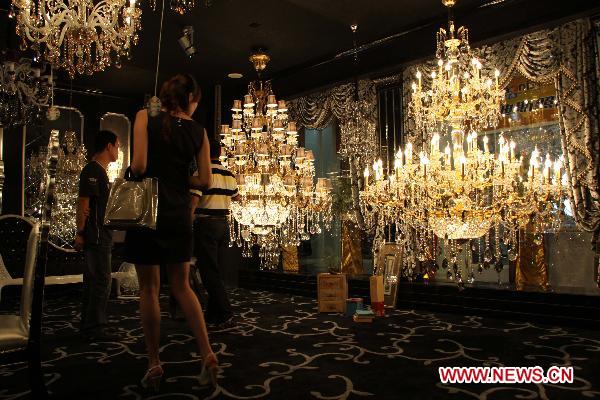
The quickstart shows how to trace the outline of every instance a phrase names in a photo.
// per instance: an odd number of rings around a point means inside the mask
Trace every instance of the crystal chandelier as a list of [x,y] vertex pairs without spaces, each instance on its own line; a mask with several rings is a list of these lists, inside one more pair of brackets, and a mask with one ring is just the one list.
[[50,232],[49,241],[54,245],[64,250],[73,250],[73,243],[77,229],[76,224],[76,211],[78,194],[79,174],[87,162],[86,150],[83,144],[78,143],[76,133],[72,131],[66,131],[60,147],[60,151],[57,166],[55,197],[50,224]]
[[40,113],[40,108],[48,104],[50,98],[52,82],[52,77],[45,75],[41,77],[41,69],[31,65],[31,60],[26,59],[22,59],[18,62],[4,61],[0,66],[0,126],[7,127],[15,125],[25,125],[37,117]]
[[370,105],[364,100],[358,100],[358,94],[357,99],[348,103],[345,113],[346,118],[340,122],[340,145],[339,154],[343,157],[355,162],[364,164],[376,158],[375,150],[377,141],[376,125],[369,111]]
[[[340,144],[339,153],[341,157],[345,158],[358,165],[370,162],[376,158],[377,134],[375,121],[371,112],[372,106],[364,99],[360,98],[358,81],[358,77],[355,75],[354,84],[354,98],[346,104],[343,117],[340,122]],[[356,37],[358,25],[352,23],[351,28],[353,35],[355,69],[358,69],[358,54]]]
[[[526,156],[517,157],[516,144],[499,135],[497,146],[472,127],[467,135],[464,127],[496,126],[499,121],[495,115],[500,112],[500,90],[497,85],[485,84],[492,94],[483,98],[494,100],[474,108],[470,114],[465,114],[471,100],[471,83],[464,82],[468,90],[455,92],[456,96],[448,96],[447,86],[435,84],[444,81],[457,86],[460,81],[452,72],[456,63],[451,62],[445,79],[434,74],[434,85],[427,95],[429,99],[447,98],[443,109],[432,100],[427,110],[431,115],[422,115],[421,123],[426,132],[435,132],[426,136],[425,149],[415,154],[412,144],[408,143],[396,153],[392,165],[384,166],[381,159],[364,169],[364,185],[360,195],[361,209],[368,225],[395,228],[394,238],[406,246],[406,250],[420,262],[436,263],[438,244],[443,242],[444,257],[441,266],[452,265],[453,272],[448,268],[448,277],[464,285],[458,260],[463,258],[468,268],[474,258],[480,259],[480,269],[493,264],[499,274],[503,267],[501,249],[505,247],[509,259],[514,261],[518,254],[518,231],[526,227],[538,234],[556,229],[560,226],[567,179],[563,155],[553,161],[548,153],[543,159],[536,148],[527,160]],[[422,108],[421,74],[417,73],[419,84],[414,84],[411,105],[412,113]],[[480,63],[474,64],[475,81],[479,80]],[[471,269],[467,282],[475,281]],[[454,46],[445,43],[444,47],[454,51]],[[466,39],[466,29],[461,28],[462,36]],[[459,41],[451,34],[451,41]]]
[[23,39],[23,47],[29,41],[33,49],[37,51],[44,45],[46,60],[56,68],[66,69],[71,78],[76,74],[91,74],[102,71],[113,63],[119,68],[122,56],[128,56],[131,46],[137,44],[137,32],[140,27],[141,11],[136,5],[136,0],[104,0],[95,4],[90,0],[13,0],[13,4],[17,11],[17,32]]
[[221,138],[227,154],[221,157],[221,162],[235,174],[238,184],[240,200],[231,205],[231,238],[249,255],[252,245],[259,245],[263,261],[273,253],[278,256],[280,245],[298,245],[299,241],[308,239],[309,235],[319,233],[322,225],[328,230],[331,223],[331,183],[329,179],[319,178],[315,186],[314,156],[312,151],[298,146],[296,123],[288,120],[286,101],[276,99],[269,82],[260,80],[260,73],[267,65],[269,58],[265,53],[253,54],[250,58],[259,76],[259,80],[250,83],[248,93],[243,100],[235,100],[232,109],[232,125],[222,125]]
[[484,128],[497,126],[501,115],[500,105],[504,97],[504,90],[499,87],[499,71],[495,70],[494,79],[482,75],[483,64],[472,55],[469,43],[468,30],[462,26],[456,29],[451,14],[456,0],[442,0],[443,4],[449,9],[449,18],[448,29],[440,28],[437,34],[437,46],[436,57],[438,61],[438,69],[430,73],[431,87],[424,90],[423,85],[424,76],[419,70],[416,74],[417,81],[412,83],[412,97],[408,107],[409,115],[413,118],[417,131],[429,134],[438,132],[448,126],[465,131],[479,131]]

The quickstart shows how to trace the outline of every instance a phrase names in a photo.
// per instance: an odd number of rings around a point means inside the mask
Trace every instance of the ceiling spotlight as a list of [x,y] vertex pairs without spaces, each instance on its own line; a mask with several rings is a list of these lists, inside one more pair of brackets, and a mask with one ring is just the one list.
[[177,40],[183,50],[187,56],[191,58],[198,53],[194,46],[194,42],[193,37],[194,31],[193,26],[187,26],[183,28],[183,35]]
[[239,79],[243,77],[244,76],[240,73],[229,73],[227,76],[232,79]]

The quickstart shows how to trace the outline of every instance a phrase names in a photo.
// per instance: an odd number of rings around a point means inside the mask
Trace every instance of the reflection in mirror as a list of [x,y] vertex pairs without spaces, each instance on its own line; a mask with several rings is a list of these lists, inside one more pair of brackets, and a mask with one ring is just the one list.
[[385,259],[385,268],[383,273],[384,281],[384,291],[385,295],[390,295],[392,290],[392,281],[391,277],[393,276],[393,272],[395,257],[391,255],[387,255]]
[[42,200],[40,191],[41,181],[45,173],[47,153],[47,145],[51,131],[56,130],[60,132],[59,138],[60,148],[56,174],[56,192],[51,224],[49,243],[60,250],[73,251],[73,242],[76,231],[75,217],[78,189],[79,173],[87,161],[87,152],[83,144],[84,118],[81,112],[75,108],[55,106],[59,113],[58,117],[51,121],[45,118],[38,124],[26,126],[25,157],[25,171],[23,184],[25,195],[25,214],[38,219],[41,212]]
[[[320,233],[311,236],[308,240],[302,241],[298,249],[298,253],[300,261],[300,271],[315,275],[322,272],[339,271],[340,267],[341,241],[340,237],[341,227],[338,208],[334,204],[331,209],[334,214],[330,230],[322,229]],[[326,128],[320,130],[314,129],[306,129],[304,137],[306,150],[312,150],[314,157],[315,179],[322,178],[328,178],[332,180],[333,192],[337,190],[337,179],[340,169],[340,161],[336,149],[336,128],[334,123],[330,123]]]
[[26,127],[26,135],[24,152],[25,154],[25,169],[23,186],[24,190],[25,215],[38,218],[41,210],[41,203],[39,189],[44,168],[48,141],[51,130],[58,130],[60,133],[59,141],[62,146],[65,141],[65,132],[75,132],[68,136],[77,140],[78,144],[82,143],[84,128],[84,116],[80,111],[73,107],[53,106],[61,112],[59,116],[56,120],[51,121],[46,118],[41,119],[38,124],[31,124]]
[[115,162],[110,164],[107,172],[110,182],[114,182],[115,178],[119,177],[123,177],[130,161],[130,134],[131,126],[129,118],[122,114],[112,113],[106,113],[100,120],[100,130],[109,130],[117,135],[119,143],[119,150],[118,160]]

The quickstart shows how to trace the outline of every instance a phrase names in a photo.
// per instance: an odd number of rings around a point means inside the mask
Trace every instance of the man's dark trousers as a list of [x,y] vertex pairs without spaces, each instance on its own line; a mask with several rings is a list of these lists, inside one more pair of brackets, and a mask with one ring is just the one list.
[[221,268],[220,263],[223,253],[229,249],[229,223],[227,217],[200,216],[195,219],[194,226],[194,252],[197,260],[195,264],[201,275],[202,282],[209,296],[206,314],[206,321],[212,323],[221,323],[226,321],[233,316],[232,309],[220,273]]
[[84,250],[86,262],[86,268],[83,275],[83,302],[81,320],[81,331],[90,334],[97,333],[101,330],[106,327],[107,323],[106,309],[110,293],[111,285],[111,258],[112,242],[101,240],[99,244],[90,244],[86,243]]

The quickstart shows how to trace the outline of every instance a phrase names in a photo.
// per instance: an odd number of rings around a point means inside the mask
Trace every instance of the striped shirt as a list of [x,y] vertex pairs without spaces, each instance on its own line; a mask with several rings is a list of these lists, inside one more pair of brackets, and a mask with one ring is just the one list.
[[203,192],[195,189],[190,190],[191,194],[200,198],[195,213],[197,215],[222,216],[229,215],[229,210],[231,202],[231,198],[238,195],[237,183],[234,175],[217,161],[211,161],[213,178],[211,187]]

